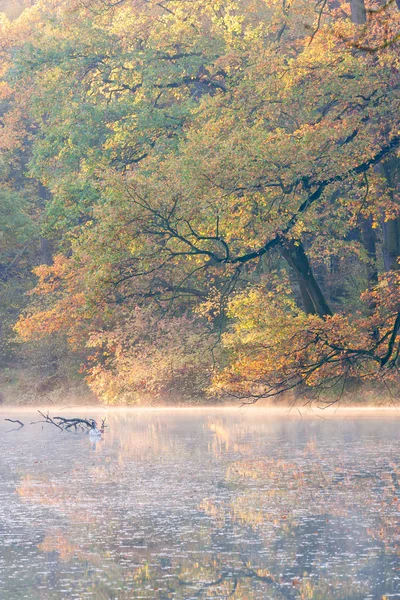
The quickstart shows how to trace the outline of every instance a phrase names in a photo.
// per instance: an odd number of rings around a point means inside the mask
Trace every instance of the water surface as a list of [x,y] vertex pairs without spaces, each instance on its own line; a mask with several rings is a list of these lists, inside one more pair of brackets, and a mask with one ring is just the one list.
[[[194,599],[201,598],[253,600],[278,599],[362,600],[400,598],[400,503],[399,419],[384,415],[373,418],[320,419],[270,415],[265,410],[233,410],[109,411],[106,418],[109,426],[103,440],[94,444],[87,436],[64,433],[49,425],[36,425],[7,433],[13,426],[0,415],[0,596],[1,600],[86,599]],[[25,414],[21,418],[26,424],[38,416]]]

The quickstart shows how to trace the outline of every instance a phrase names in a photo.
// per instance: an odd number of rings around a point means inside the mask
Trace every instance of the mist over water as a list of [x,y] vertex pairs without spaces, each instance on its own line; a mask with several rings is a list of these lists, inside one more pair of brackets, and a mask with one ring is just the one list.
[[[356,416],[335,420],[273,414],[255,409],[246,410],[161,410],[107,411],[107,429],[102,441],[91,441],[88,436],[62,432],[49,424],[25,427],[18,431],[0,415],[0,598],[4,600],[83,599],[186,599],[207,598],[252,600],[273,599],[365,599],[400,598],[400,501],[399,419],[383,415],[367,419]],[[26,424],[38,417],[34,412],[19,416]],[[87,417],[96,417],[96,410],[87,410]]]

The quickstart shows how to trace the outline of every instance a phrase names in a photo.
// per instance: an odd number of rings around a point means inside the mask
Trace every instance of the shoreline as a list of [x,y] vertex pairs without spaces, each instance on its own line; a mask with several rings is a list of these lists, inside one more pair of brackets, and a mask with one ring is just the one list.
[[237,406],[233,405],[227,406],[159,406],[155,407],[147,406],[126,406],[94,405],[50,405],[0,406],[0,415],[13,414],[33,414],[39,411],[53,413],[58,412],[78,414],[91,412],[96,413],[190,413],[234,413],[244,416],[250,416],[255,413],[260,416],[294,418],[298,419],[307,418],[330,419],[353,418],[368,418],[387,417],[400,419],[400,406],[347,406],[333,405],[326,408],[293,406],[263,406],[251,405]]

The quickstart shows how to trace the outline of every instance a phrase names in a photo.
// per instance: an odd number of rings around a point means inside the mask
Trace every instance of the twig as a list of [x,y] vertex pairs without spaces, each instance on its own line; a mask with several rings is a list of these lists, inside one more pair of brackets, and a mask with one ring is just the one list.
[[24,423],[23,423],[19,420],[18,419],[16,420],[6,418],[5,421],[7,421],[13,423],[18,423],[20,426],[17,428],[12,429],[7,431],[7,433],[10,432],[14,431],[18,431],[22,428],[24,427]]
[[24,427],[24,423],[23,423],[19,420],[18,419],[16,420],[11,419],[7,418],[6,417],[5,421],[12,422],[12,423],[16,423],[20,424],[21,427]]

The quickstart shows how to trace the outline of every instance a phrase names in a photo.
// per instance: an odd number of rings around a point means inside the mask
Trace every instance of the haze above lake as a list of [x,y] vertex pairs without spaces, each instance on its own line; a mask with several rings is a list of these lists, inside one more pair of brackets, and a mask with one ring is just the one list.
[[[400,563],[399,500],[400,494],[399,417],[381,412],[324,419],[252,409],[228,409],[100,411],[109,424],[103,439],[97,442],[84,435],[62,432],[49,424],[27,426],[16,432],[4,417],[18,418],[27,424],[38,419],[37,413],[22,413],[17,417],[2,411],[0,423],[0,596],[3,600],[104,599],[191,599],[201,598],[253,600],[272,599],[365,599],[400,598]],[[98,409],[88,409],[86,417],[99,417]],[[64,417],[75,411],[62,411]]]

